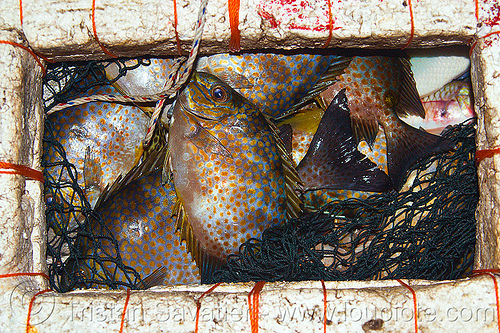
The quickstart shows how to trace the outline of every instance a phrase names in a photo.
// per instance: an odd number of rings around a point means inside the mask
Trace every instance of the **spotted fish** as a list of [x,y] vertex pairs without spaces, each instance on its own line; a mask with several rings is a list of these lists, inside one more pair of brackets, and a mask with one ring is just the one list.
[[[72,174],[68,173],[57,161],[62,157],[56,145],[45,144],[43,158],[47,174],[59,184],[66,182],[71,183],[76,182],[93,208],[102,192],[108,186],[114,183],[119,176],[123,176],[144,156],[148,155],[155,150],[160,150],[166,143],[164,126],[158,126],[151,144],[145,154],[143,150],[142,141],[147,131],[149,119],[145,113],[138,107],[133,105],[104,102],[92,102],[71,107],[49,115],[48,120],[51,124],[51,136],[60,143],[65,152],[65,157],[75,168]],[[56,194],[46,190],[47,204],[69,205],[74,201],[75,193],[71,187],[64,186]],[[56,218],[50,218],[48,222],[55,232],[59,233],[67,227],[73,228],[77,226],[77,221],[68,215],[65,219],[60,215]],[[86,96],[98,94],[115,94],[119,92],[112,86],[97,86],[85,92]]]
[[473,108],[471,87],[469,81],[452,81],[444,86],[440,89],[432,94],[421,99],[425,110],[425,119],[419,117],[411,116],[403,118],[404,121],[415,127],[422,127],[427,131],[436,134],[440,134],[445,127],[449,125],[453,125],[461,123],[476,116]]
[[343,200],[349,198],[364,198],[373,193],[389,191],[392,187],[390,180],[386,174],[379,166],[358,150],[358,145],[355,141],[351,126],[347,99],[345,95],[345,88],[335,97],[323,115],[307,151],[297,167],[297,171],[304,185],[304,202],[307,208],[316,209],[333,200]]
[[[113,193],[95,209],[101,218],[101,222],[93,220],[88,228],[95,235],[97,241],[82,236],[76,241],[84,258],[80,260],[78,269],[82,278],[89,282],[79,283],[88,288],[104,285],[103,280],[113,280],[116,284],[135,283],[137,287],[146,289],[156,285],[170,285],[200,283],[200,277],[199,270],[187,249],[185,242],[181,241],[179,232],[175,230],[174,210],[177,198],[173,184],[168,181],[164,186],[161,181],[161,170],[157,170],[132,181]],[[142,281],[135,281],[134,277],[129,271],[128,275],[111,259],[120,257],[124,265],[134,269],[141,277]],[[115,238],[119,253],[116,252],[115,243],[111,242],[110,237]]]
[[[326,86],[330,78],[340,75],[349,63],[350,58],[336,55],[300,54],[247,53],[239,55],[219,54],[200,58],[196,70],[210,73],[217,76],[250,101],[267,116],[274,118],[280,118],[285,114],[291,112],[291,108],[296,109],[303,104],[302,98],[307,92],[308,96],[317,94]],[[317,82],[321,79],[322,84]]]
[[263,230],[270,226],[283,223],[287,216],[296,216],[300,208],[300,202],[295,190],[300,183],[275,129],[256,107],[219,79],[211,74],[195,72],[191,80],[176,101],[170,126],[168,162],[179,200],[178,223],[190,251],[194,255],[202,274],[202,281],[206,280],[215,267],[225,262],[226,257],[237,252],[240,244],[252,237],[260,237]]
[[453,148],[453,143],[440,137],[415,128],[403,122],[399,117],[403,115],[416,115],[425,118],[425,113],[413,79],[408,59],[403,57],[375,56],[355,56],[343,73],[331,87],[321,93],[327,102],[331,101],[341,89],[345,89],[353,132],[357,143],[364,139],[371,147],[381,127],[384,132],[387,142],[387,157],[388,173],[394,187],[398,189],[402,186],[407,170],[419,159],[432,154],[449,150]]

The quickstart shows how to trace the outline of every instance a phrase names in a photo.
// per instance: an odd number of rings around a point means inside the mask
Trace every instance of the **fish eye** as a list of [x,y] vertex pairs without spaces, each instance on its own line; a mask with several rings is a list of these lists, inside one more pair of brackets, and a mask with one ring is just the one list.
[[211,88],[211,95],[214,100],[218,102],[225,102],[228,100],[229,96],[228,92],[227,91],[223,86],[219,85],[215,85],[215,86]]

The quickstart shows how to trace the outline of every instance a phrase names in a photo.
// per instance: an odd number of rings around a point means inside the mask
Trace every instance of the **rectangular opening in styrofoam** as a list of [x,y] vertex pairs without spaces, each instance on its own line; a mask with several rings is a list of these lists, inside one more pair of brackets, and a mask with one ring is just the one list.
[[[118,328],[120,320],[116,313],[122,310],[126,294],[122,292],[90,292],[77,292],[66,295],[56,296],[39,296],[42,302],[55,302],[61,311],[52,312],[49,320],[39,323],[41,327],[52,328],[62,328],[62,331],[69,331],[73,328],[83,330],[109,329],[109,325]],[[191,311],[196,305],[193,299],[207,289],[203,287],[181,287],[175,288],[165,288],[156,292],[140,292],[132,294],[130,307],[136,311],[142,311],[143,316],[133,317],[127,317],[130,322],[125,324],[143,331],[149,331],[153,329],[165,329],[164,323],[171,323],[179,331],[192,331],[195,327],[191,312],[176,312],[178,320],[174,320],[173,313],[158,312],[158,308],[184,304],[185,308],[175,307],[176,311],[184,310]],[[479,307],[488,308],[494,305],[494,296],[490,301],[492,288],[490,279],[485,278],[477,280],[470,280],[435,284],[427,282],[414,282],[419,298],[419,302],[428,305],[430,309],[437,304],[453,309],[459,314],[464,301]],[[356,294],[361,293],[367,293],[361,298],[371,301],[377,297],[370,290],[382,295],[385,300],[392,300],[388,306],[398,305],[400,300],[404,305],[401,309],[406,309],[411,300],[411,295],[400,298],[394,296],[405,294],[406,290],[393,281],[379,282],[375,281],[366,283],[353,281],[342,283],[326,283],[329,291],[329,300],[337,297],[345,300],[349,300],[350,304],[359,304]],[[298,302],[308,303],[303,299],[304,294],[314,300],[311,304],[322,305],[321,286],[317,283],[305,283],[301,284],[277,284],[273,287],[264,288],[264,297],[272,305],[274,294],[284,294],[288,290],[295,296]],[[470,328],[474,330],[491,330],[496,328],[495,317],[488,322],[468,321],[462,318],[453,322],[448,321],[446,325],[432,320],[431,316],[427,323],[427,327],[421,329],[429,332],[445,328],[448,330]],[[219,294],[207,300],[215,305],[220,305],[222,294],[226,295],[243,304],[247,301],[245,295],[250,291],[252,286],[244,285],[223,287]],[[248,328],[249,322],[245,320],[238,321],[230,326],[216,320],[208,322],[202,322],[208,327],[222,331],[243,330]],[[39,211],[32,216],[25,216],[32,224],[16,229],[15,234],[22,238],[26,238],[25,231],[31,232],[32,225],[36,224],[35,228],[43,228],[43,212]],[[350,320],[338,319],[337,328],[341,331],[361,331],[361,326],[360,320]],[[322,328],[320,318],[313,318],[306,323],[296,320],[292,326],[284,322],[280,322],[278,317],[276,329],[280,329],[281,325],[288,325],[289,328],[302,329],[313,321],[319,332]],[[487,255],[481,257],[478,267],[486,267],[492,263],[496,266],[494,255],[488,257],[491,253],[483,249]],[[44,253],[44,240],[32,237],[28,248],[32,249],[37,248],[40,253]],[[393,320],[394,326],[390,329],[408,330],[413,327],[413,322],[407,318],[400,317],[400,321],[406,321],[399,326]],[[478,69],[482,68],[486,57],[478,51],[473,60],[473,68]],[[487,73],[473,72],[473,78],[479,78],[474,84],[476,90],[485,84],[484,80]],[[37,192],[35,187],[28,180],[27,187],[34,196],[35,202],[42,201],[41,192]],[[28,265],[4,266],[7,271],[23,271]],[[37,67],[31,59],[24,58],[25,71]],[[489,234],[490,229],[486,229],[485,234],[481,240],[492,239],[496,241],[496,234]],[[457,298],[447,302],[450,292],[462,290]],[[21,323],[10,318],[7,322],[22,328],[25,322]],[[261,320],[261,327],[272,327],[264,316]],[[483,108],[484,104],[482,93],[477,97],[477,104]],[[41,140],[42,133],[40,122],[36,134],[37,140]],[[43,263],[35,262],[34,269],[41,267],[43,271]],[[71,52],[60,48],[62,54],[71,56]],[[480,138],[481,148],[485,148],[489,146]],[[461,37],[456,40],[461,43],[470,37]],[[105,311],[106,317],[95,313],[100,311]],[[489,177],[488,182],[493,182],[487,186],[497,186]],[[24,203],[23,208],[32,208],[28,203]],[[430,37],[427,45],[435,45]],[[44,309],[39,313],[42,315],[50,310]],[[480,246],[486,248],[490,245],[481,243]],[[349,294],[349,289],[355,290],[355,294]],[[351,309],[348,304],[343,313]],[[25,312],[20,312],[19,316],[24,318]],[[6,89],[18,89],[13,85]],[[480,128],[484,129],[485,124],[479,124]],[[158,313],[159,316],[144,316]],[[449,43],[454,37],[445,39]],[[482,109],[477,109],[478,113],[482,113]],[[245,305],[241,305],[238,309],[243,309]],[[20,257],[25,259],[24,252]],[[58,50],[53,53],[57,57]],[[30,249],[26,255],[30,257]],[[157,321],[162,321],[160,327]],[[388,323],[384,328],[389,329]],[[270,316],[274,322],[276,318]],[[488,213],[491,209],[483,211]],[[328,303],[331,308],[333,303]],[[408,35],[402,36],[407,39]]]

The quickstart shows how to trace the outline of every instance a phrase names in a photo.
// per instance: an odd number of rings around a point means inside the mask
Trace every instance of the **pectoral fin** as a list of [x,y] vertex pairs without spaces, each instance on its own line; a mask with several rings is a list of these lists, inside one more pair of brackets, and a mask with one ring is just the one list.
[[197,130],[192,134],[188,136],[189,141],[193,144],[199,149],[203,151],[208,154],[215,154],[220,155],[231,158],[232,156],[231,152],[214,136],[206,129],[198,124]]

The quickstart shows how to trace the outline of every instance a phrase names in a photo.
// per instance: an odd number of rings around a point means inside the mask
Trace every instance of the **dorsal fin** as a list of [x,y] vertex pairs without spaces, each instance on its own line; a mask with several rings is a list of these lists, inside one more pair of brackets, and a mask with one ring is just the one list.
[[325,112],[311,143],[308,152],[300,163],[297,169],[305,184],[306,190],[329,189],[336,190],[340,189],[376,192],[383,192],[391,189],[391,185],[387,175],[365,156],[359,152],[352,133],[345,90],[341,90],[333,100]]
[[285,179],[285,191],[287,199],[287,218],[296,218],[302,210],[302,201],[300,194],[303,190],[303,183],[294,165],[291,153],[287,151],[285,144],[280,137],[278,129],[271,120],[264,116],[275,138],[279,154],[281,161]]
[[421,102],[411,68],[411,64],[408,58],[401,57],[396,60],[400,63],[399,69],[400,81],[400,85],[397,98],[397,102],[395,106],[395,112],[399,116],[415,115],[425,119],[425,111]]

